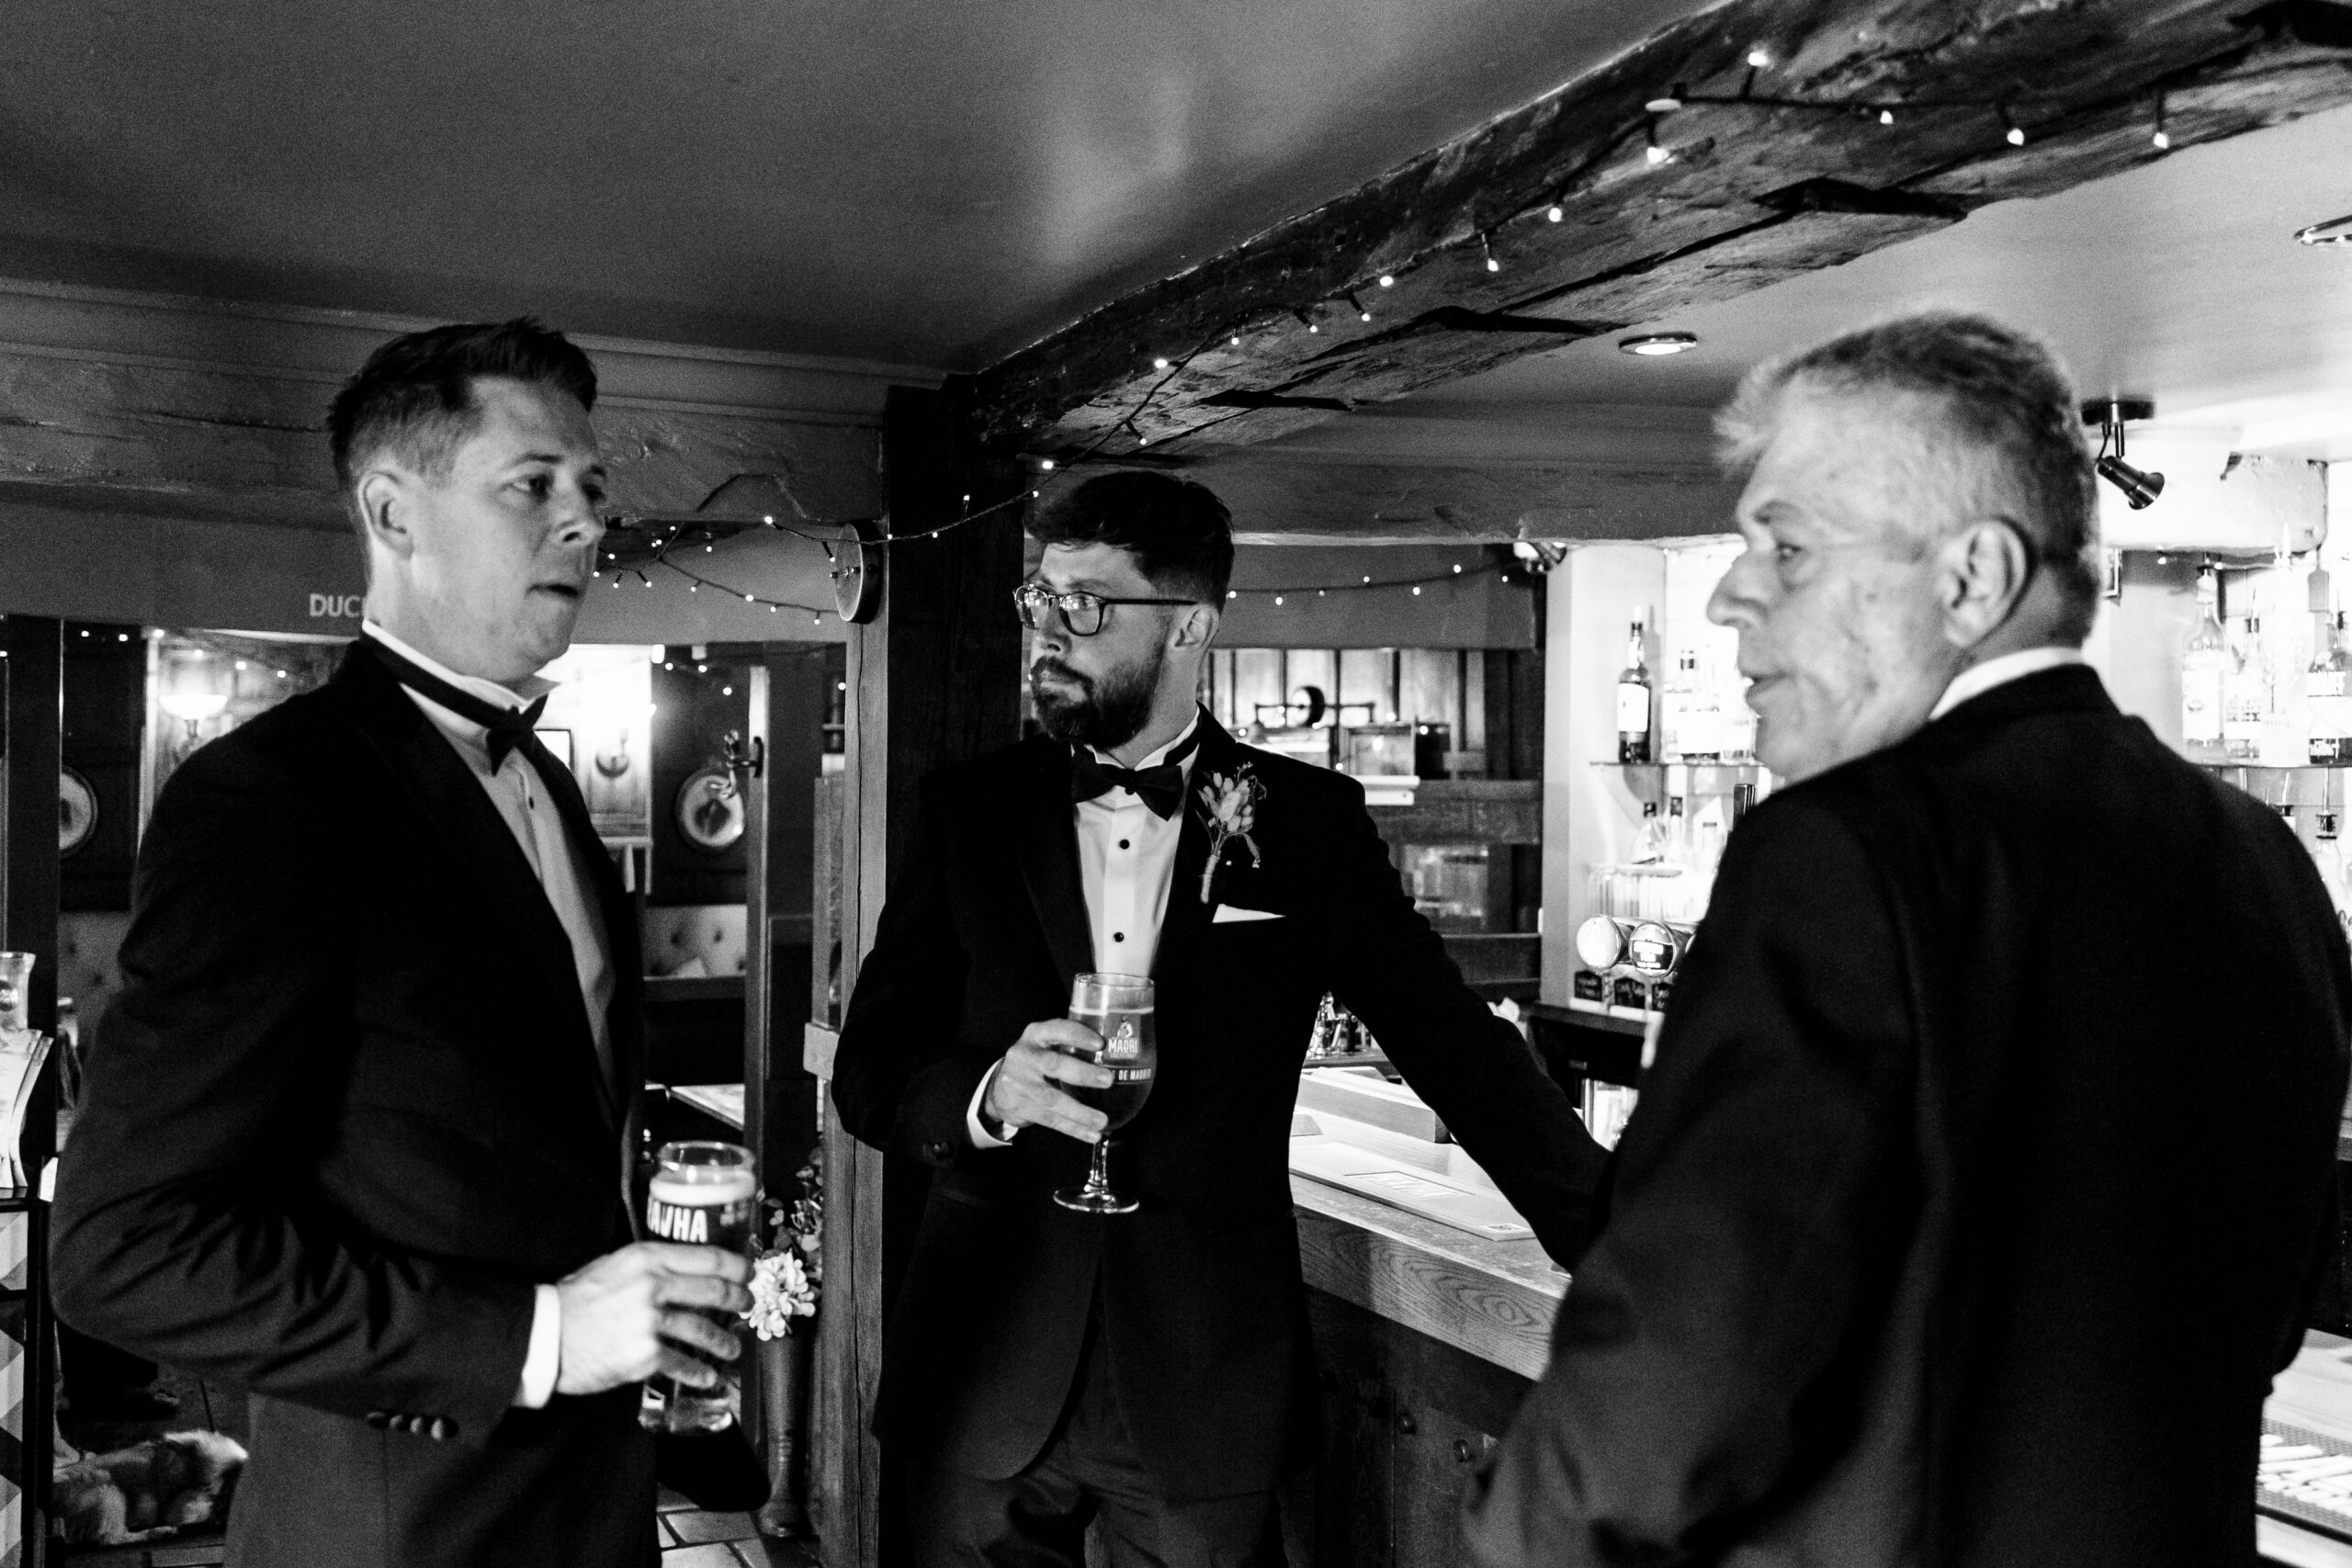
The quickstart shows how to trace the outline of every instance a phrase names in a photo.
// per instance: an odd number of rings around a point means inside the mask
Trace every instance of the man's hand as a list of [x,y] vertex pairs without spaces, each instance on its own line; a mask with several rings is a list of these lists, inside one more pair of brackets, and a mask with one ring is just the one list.
[[[716,1247],[649,1241],[632,1245],[596,1259],[558,1283],[560,1310],[560,1350],[556,1392],[568,1394],[592,1394],[662,1373],[684,1385],[703,1390],[716,1386],[720,1375],[709,1362],[734,1359],[741,1352],[734,1337],[690,1308],[740,1313],[750,1306],[748,1259]],[[701,1353],[705,1359],[687,1354],[682,1346]]]
[[1103,1048],[1100,1034],[1080,1023],[1060,1019],[1033,1022],[1007,1052],[992,1077],[983,1106],[989,1115],[1009,1127],[1037,1124],[1090,1143],[1099,1142],[1108,1122],[1105,1113],[1084,1105],[1056,1086],[1059,1083],[1105,1089],[1114,1081],[1113,1070],[1063,1053],[1057,1046],[1096,1054]]

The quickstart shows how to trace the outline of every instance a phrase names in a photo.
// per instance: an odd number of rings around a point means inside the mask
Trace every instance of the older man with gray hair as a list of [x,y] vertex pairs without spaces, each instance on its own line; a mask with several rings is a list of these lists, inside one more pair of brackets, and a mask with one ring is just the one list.
[[1747,547],[1714,591],[1710,617],[1736,629],[1763,761],[1788,783],[1736,831],[1555,1333],[1555,1357],[1484,1476],[1468,1519],[1471,1561],[1484,1564],[2208,1564],[2253,1561],[2253,1474],[2264,1395],[2299,1343],[2319,1271],[2334,1255],[2334,1159],[2352,1024],[2352,970],[2327,896],[2291,833],[2261,804],[2185,761],[2114,704],[2081,657],[2100,583],[2093,477],[2066,375],[2039,343],[1983,317],[1928,313],[1856,332],[1753,373],[1720,425],[1747,482],[1736,519]]

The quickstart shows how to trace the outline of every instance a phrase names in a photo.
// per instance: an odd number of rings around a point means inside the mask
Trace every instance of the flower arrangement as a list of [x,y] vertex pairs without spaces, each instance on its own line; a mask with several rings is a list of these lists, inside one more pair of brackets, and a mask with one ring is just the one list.
[[1265,789],[1246,761],[1230,773],[1211,773],[1197,792],[1210,835],[1209,855],[1202,875],[1200,897],[1203,905],[1214,903],[1215,880],[1228,843],[1237,838],[1248,851],[1254,867],[1262,865],[1262,856],[1253,838],[1256,806],[1264,798]]
[[761,1340],[775,1340],[790,1335],[794,1318],[812,1318],[817,1311],[822,1277],[821,1247],[823,1198],[822,1171],[815,1156],[795,1175],[802,1195],[790,1204],[766,1203],[770,1243],[753,1253],[752,1306],[742,1315]]

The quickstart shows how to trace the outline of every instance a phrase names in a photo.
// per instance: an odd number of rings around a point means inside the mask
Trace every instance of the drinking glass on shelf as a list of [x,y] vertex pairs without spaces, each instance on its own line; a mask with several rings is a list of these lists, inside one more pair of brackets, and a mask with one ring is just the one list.
[[1094,1031],[1102,1043],[1096,1051],[1065,1050],[1069,1054],[1111,1069],[1114,1081],[1103,1089],[1065,1084],[1063,1089],[1080,1102],[1104,1112],[1108,1119],[1103,1137],[1094,1145],[1088,1178],[1081,1187],[1055,1191],[1054,1201],[1066,1208],[1087,1213],[1115,1214],[1135,1212],[1138,1202],[1112,1190],[1107,1178],[1108,1134],[1131,1121],[1147,1100],[1156,1075],[1155,987],[1149,978],[1114,974],[1081,974],[1075,977],[1069,1018]]
[[0,1028],[21,1030],[29,1028],[29,983],[37,956],[30,952],[0,952]]

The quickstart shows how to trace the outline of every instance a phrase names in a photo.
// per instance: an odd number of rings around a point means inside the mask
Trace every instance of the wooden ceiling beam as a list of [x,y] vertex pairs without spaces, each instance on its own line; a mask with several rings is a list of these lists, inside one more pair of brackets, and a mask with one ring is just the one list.
[[[1133,292],[953,388],[984,448],[1075,457],[1203,458],[1560,345],[1565,335],[1609,333],[1839,263],[1952,222],[1989,201],[2048,195],[2163,155],[2151,142],[2159,92],[2174,148],[2216,141],[2352,101],[2352,6],[2312,0],[1989,0],[1922,6],[1915,0],[1732,0],[1670,27],[1564,87],[1174,276]],[[1463,311],[1554,319],[1564,331],[1464,331]],[[1685,107],[1653,117],[1645,104],[1678,89]],[[1652,129],[1668,161],[1649,160]]]

